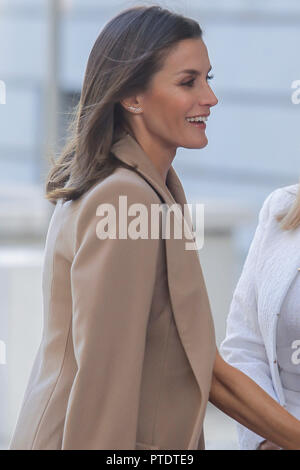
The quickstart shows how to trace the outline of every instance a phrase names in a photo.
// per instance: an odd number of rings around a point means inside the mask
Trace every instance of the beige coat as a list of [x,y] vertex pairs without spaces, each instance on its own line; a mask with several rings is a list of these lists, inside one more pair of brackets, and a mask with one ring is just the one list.
[[46,240],[43,274],[44,322],[42,339],[32,369],[14,434],[10,444],[10,449],[197,449],[204,449],[203,422],[210,389],[212,370],[216,352],[215,336],[208,298],[197,251],[185,249],[186,238],[111,239],[100,240],[95,233],[99,218],[96,211],[99,204],[108,203],[118,207],[119,195],[127,195],[127,204],[142,203],[150,209],[151,204],[187,204],[184,191],[172,165],[165,183],[147,155],[131,135],[123,133],[111,148],[114,155],[135,169],[121,167],[102,181],[94,185],[79,199],[57,204],[51,219]]

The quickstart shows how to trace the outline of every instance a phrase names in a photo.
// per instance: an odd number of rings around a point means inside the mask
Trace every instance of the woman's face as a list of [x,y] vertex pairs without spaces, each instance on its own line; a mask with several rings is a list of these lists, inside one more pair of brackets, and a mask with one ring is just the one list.
[[209,116],[210,108],[219,103],[208,82],[211,67],[206,47],[201,38],[181,40],[166,58],[162,69],[154,75],[146,92],[139,96],[139,104],[144,111],[138,116],[141,120],[137,123],[140,131],[142,126],[143,134],[146,134],[158,144],[173,150],[178,147],[191,148],[201,148],[207,146],[207,138],[205,132],[205,124],[188,122],[188,118],[199,116]]

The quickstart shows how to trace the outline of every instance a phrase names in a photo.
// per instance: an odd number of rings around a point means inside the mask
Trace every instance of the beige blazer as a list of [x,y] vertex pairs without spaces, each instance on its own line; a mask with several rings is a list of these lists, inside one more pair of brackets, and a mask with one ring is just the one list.
[[16,426],[9,449],[190,449],[204,449],[204,441],[202,428],[208,399],[216,350],[215,336],[208,298],[197,251],[184,249],[187,238],[110,239],[100,240],[96,233],[99,220],[97,210],[98,204],[109,203],[118,208],[119,195],[126,195],[128,204],[141,203],[150,208],[151,204],[187,204],[185,194],[175,170],[171,165],[165,183],[151,161],[133,137],[123,131],[111,148],[112,153],[131,168],[120,167],[102,181],[95,184],[77,201],[58,202],[51,219],[46,240],[43,277],[44,322],[42,339],[33,365]]

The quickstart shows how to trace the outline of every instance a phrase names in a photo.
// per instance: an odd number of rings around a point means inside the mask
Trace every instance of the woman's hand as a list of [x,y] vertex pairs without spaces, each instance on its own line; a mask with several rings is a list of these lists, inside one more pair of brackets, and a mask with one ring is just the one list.
[[281,450],[281,448],[272,442],[268,440],[263,440],[257,449],[258,450]]

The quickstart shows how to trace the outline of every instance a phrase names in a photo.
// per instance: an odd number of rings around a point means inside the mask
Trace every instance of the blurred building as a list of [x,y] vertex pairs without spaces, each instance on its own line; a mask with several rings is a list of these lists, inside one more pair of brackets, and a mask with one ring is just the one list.
[[[189,202],[205,202],[205,243],[200,255],[211,301],[219,344],[225,333],[225,321],[231,297],[256,225],[258,211],[265,197],[276,187],[297,183],[300,174],[299,107],[291,102],[292,82],[300,78],[298,46],[300,39],[300,4],[298,0],[190,0],[159,1],[159,4],[198,20],[203,30],[215,78],[211,83],[220,103],[213,108],[207,126],[208,146],[201,151],[180,149],[173,164],[184,185]],[[6,343],[6,364],[0,364],[0,442],[5,448],[13,429],[34,355],[40,340],[42,323],[41,273],[46,232],[53,207],[43,198],[45,176],[48,169],[46,156],[57,153],[63,144],[70,111],[79,98],[85,67],[91,47],[106,21],[122,9],[147,2],[87,0],[0,0],[0,79],[5,85],[5,103],[0,105],[0,339]],[[237,448],[233,422],[210,407],[206,422],[208,448]]]

